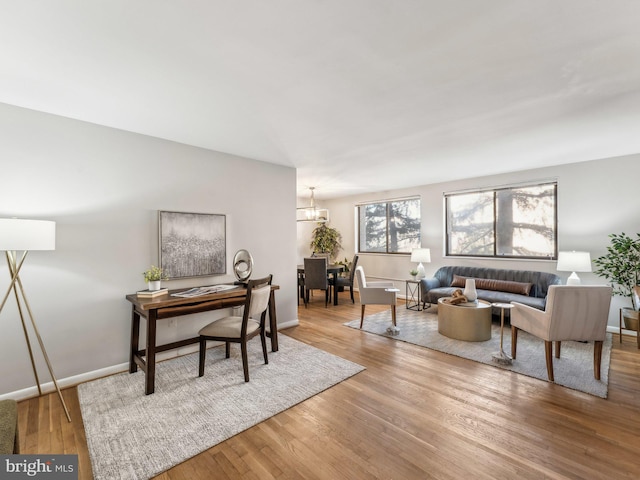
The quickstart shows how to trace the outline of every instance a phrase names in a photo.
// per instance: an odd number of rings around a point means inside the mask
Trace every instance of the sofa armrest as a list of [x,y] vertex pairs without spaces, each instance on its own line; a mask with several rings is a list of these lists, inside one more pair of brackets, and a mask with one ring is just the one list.
[[423,297],[429,292],[428,291],[432,289],[442,287],[438,278],[432,277],[434,278],[425,278],[421,279],[420,283],[421,285]]

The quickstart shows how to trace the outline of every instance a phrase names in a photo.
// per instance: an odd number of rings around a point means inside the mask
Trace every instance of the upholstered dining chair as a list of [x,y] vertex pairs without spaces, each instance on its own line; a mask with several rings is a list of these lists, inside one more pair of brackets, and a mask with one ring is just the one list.
[[327,307],[329,298],[329,291],[330,287],[328,282],[327,269],[327,265],[328,265],[326,257],[308,257],[304,259],[304,299],[305,307],[307,307],[309,300],[309,294],[311,290],[315,290],[317,289],[325,291],[325,307]]
[[350,291],[350,296],[353,304],[354,302],[354,296],[355,269],[356,269],[359,256],[357,255],[358,254],[354,255],[348,277],[342,277],[336,276],[331,279],[330,282],[333,288],[343,287],[344,288],[348,287]]
[[548,290],[546,306],[544,311],[515,302],[511,314],[512,348],[512,358],[516,360],[518,331],[523,330],[545,341],[545,353],[547,370],[549,381],[554,382],[552,350],[552,342],[556,343],[555,357],[560,358],[562,341],[594,341],[594,377],[599,380],[603,341],[605,340],[612,290],[611,286],[589,286],[551,285]]
[[225,357],[230,358],[230,343],[240,343],[245,382],[249,381],[247,346],[248,340],[259,335],[261,340],[264,359],[264,363],[268,364],[265,326],[266,316],[271,290],[272,274],[267,277],[248,281],[246,298],[242,316],[230,316],[218,319],[199,330],[199,377],[204,376],[206,351],[206,340],[225,342]]
[[396,296],[398,289],[394,288],[394,284],[391,282],[380,281],[372,282],[367,282],[364,270],[360,265],[355,269],[355,273],[358,285],[361,308],[361,316],[360,329],[363,325],[365,306],[374,304],[379,305],[389,305],[391,309],[392,326],[387,329],[388,333],[395,334],[399,333],[396,322]]

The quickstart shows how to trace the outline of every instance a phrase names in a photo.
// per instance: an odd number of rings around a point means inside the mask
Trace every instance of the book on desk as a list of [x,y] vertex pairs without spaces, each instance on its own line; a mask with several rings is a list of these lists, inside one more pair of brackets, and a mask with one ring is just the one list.
[[154,298],[162,295],[166,295],[168,292],[168,288],[162,288],[158,290],[147,290],[149,289],[138,291],[136,294],[138,298]]

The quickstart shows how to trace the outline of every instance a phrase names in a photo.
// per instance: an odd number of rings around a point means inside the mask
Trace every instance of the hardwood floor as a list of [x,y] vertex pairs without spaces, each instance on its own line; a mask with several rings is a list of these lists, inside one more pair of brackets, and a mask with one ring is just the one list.
[[[280,332],[367,367],[365,371],[265,421],[156,477],[161,480],[246,478],[251,479],[427,479],[640,479],[640,355],[633,337],[614,338],[609,375],[609,396],[606,400],[493,367],[345,327],[341,324],[359,317],[360,304],[352,305],[347,293],[343,293],[338,306],[324,307],[324,301],[312,301],[308,309],[299,308],[300,325]],[[55,394],[24,401],[19,404],[22,453],[79,453],[80,480],[93,478],[75,387],[63,391],[74,422],[69,425]],[[367,314],[389,307],[367,307]]]

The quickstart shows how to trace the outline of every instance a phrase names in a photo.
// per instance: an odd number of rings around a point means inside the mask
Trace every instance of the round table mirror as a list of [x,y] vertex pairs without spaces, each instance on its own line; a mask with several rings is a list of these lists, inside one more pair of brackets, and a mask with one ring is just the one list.
[[243,282],[247,281],[252,273],[253,261],[251,254],[246,250],[242,249],[235,253],[233,263],[233,267],[234,273],[239,282]]

